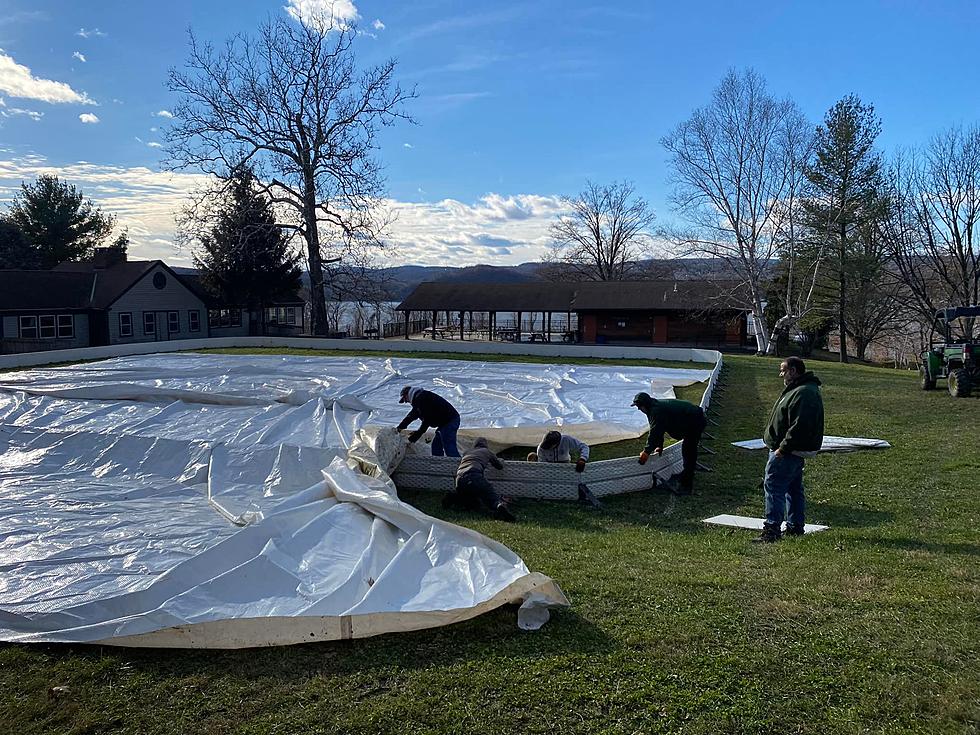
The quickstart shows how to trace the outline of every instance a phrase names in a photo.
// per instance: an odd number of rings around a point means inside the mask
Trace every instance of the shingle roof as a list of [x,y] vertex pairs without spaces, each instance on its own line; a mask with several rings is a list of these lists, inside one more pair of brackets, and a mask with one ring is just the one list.
[[714,308],[739,309],[743,300],[738,298],[739,285],[731,281],[677,280],[656,281],[495,284],[468,283],[464,284],[429,282],[421,283],[396,309],[402,311],[495,311],[508,312],[555,311],[640,310],[662,309],[693,310]]
[[90,273],[62,272],[43,270],[0,270],[0,310],[79,309],[89,308],[94,275]]
[[68,262],[57,265],[51,273],[66,273],[87,274],[91,277],[95,276],[95,292],[90,304],[92,308],[103,309],[109,306],[138,280],[161,261],[127,261],[118,263],[108,268],[98,269],[93,262]]

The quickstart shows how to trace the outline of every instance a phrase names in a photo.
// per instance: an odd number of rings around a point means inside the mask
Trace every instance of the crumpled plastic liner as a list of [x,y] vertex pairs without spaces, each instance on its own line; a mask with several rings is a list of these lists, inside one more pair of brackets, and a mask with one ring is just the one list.
[[[85,421],[108,423],[105,411],[118,415],[123,430],[159,435],[169,430],[182,437],[186,426],[195,438],[270,443],[275,440],[312,446],[349,446],[357,429],[366,424],[396,425],[410,409],[397,401],[403,385],[414,385],[437,391],[459,409],[463,435],[481,433],[500,444],[536,444],[543,427],[588,425],[591,443],[638,437],[648,428],[645,417],[630,405],[633,396],[642,390],[663,398],[674,397],[673,387],[707,381],[711,370],[613,366],[609,367],[397,358],[196,355],[184,354],[127,357],[68,367],[40,369],[0,376],[0,391],[24,391],[33,416],[25,421],[83,429]],[[77,408],[78,416],[57,416],[80,400],[98,401],[100,405]],[[72,399],[71,403],[36,403],[39,398]],[[4,420],[3,396],[0,392],[0,420]]]
[[[0,379],[0,640],[53,641],[184,647],[247,647],[366,636],[454,623],[506,603],[521,603],[518,625],[535,629],[547,620],[549,608],[569,604],[553,580],[532,572],[505,546],[472,531],[434,519],[399,500],[388,474],[406,452],[407,441],[391,428],[409,409],[396,401],[402,384],[432,386],[460,406],[464,425],[481,430],[480,421],[511,427],[548,422],[602,421],[633,432],[637,421],[628,399],[655,379],[669,385],[671,375],[661,370],[398,359],[168,355],[119,359],[85,365],[20,372]],[[707,371],[679,371],[675,385],[706,377]]]
[[[892,447],[887,441],[879,439],[854,437],[824,436],[819,452],[823,453],[834,452],[845,452],[869,449],[876,449],[888,448]],[[737,442],[732,442],[733,446],[750,450],[759,450],[767,448],[762,438]]]

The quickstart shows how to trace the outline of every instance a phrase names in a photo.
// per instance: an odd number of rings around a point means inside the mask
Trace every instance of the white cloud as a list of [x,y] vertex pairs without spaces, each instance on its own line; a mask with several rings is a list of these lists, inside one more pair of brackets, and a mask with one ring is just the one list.
[[174,114],[167,110],[160,110],[152,114],[158,117],[170,119],[174,118]]
[[43,116],[42,112],[15,107],[8,107],[4,99],[0,97],[0,117],[26,116],[35,121],[39,121]]
[[379,19],[375,19],[372,24],[372,27],[376,30],[384,30],[386,27],[384,23]]
[[83,113],[79,115],[79,120],[84,124],[96,124],[100,122],[99,118],[95,114],[89,113]]
[[345,26],[350,23],[357,20],[360,16],[355,4],[352,0],[288,0],[288,4],[284,8],[291,17],[303,23],[309,23],[315,21],[328,21],[340,26]]
[[10,56],[0,50],[0,91],[13,97],[36,100],[49,103],[66,103],[97,104],[84,93],[79,93],[65,83],[35,77],[27,66],[19,64]]
[[154,126],[150,128],[150,132],[157,132],[158,130],[159,129],[155,126]]
[[411,144],[406,142],[402,144],[404,148],[411,149],[415,147]]
[[162,144],[158,143],[160,142],[151,141],[146,144],[148,147],[153,148],[162,148]]
[[77,51],[75,51],[72,55],[72,57],[78,60],[83,63],[87,61],[86,57],[81,52]]
[[[390,264],[454,265],[461,266],[485,263],[505,265],[541,259],[549,243],[549,227],[565,206],[558,196],[531,194],[508,195],[490,193],[473,202],[446,199],[435,203],[387,200],[384,207],[396,217],[387,237],[396,247]],[[82,163],[53,166],[43,157],[35,155],[12,157],[0,159],[0,203],[10,200],[17,192],[22,181],[29,180],[42,173],[54,173],[78,186],[106,211],[118,215],[118,227],[128,227],[133,240],[132,254],[133,258],[161,258],[174,265],[192,265],[189,252],[174,247],[174,216],[187,201],[189,193],[207,183],[207,177],[199,174],[160,172],[143,167],[130,168]]]
[[560,197],[533,194],[503,195],[491,192],[472,204],[450,199],[434,203],[416,203],[389,201],[386,206],[396,218],[390,232],[390,239],[397,247],[397,261],[401,263],[460,266],[487,263],[504,265],[539,260],[550,242],[549,229],[555,218],[566,210]]
[[97,28],[91,29],[80,28],[76,33],[77,36],[87,39],[93,37],[106,37],[108,34],[104,32]]
[[174,265],[192,266],[190,254],[176,249],[173,243],[175,228],[174,215],[187,200],[189,193],[207,183],[207,177],[199,174],[160,172],[144,167],[127,168],[78,162],[54,167],[43,156],[27,155],[0,160],[0,203],[8,202],[19,192],[21,182],[30,180],[41,174],[54,174],[76,185],[106,211],[117,215],[117,227],[128,228],[133,242],[130,252],[133,258],[161,258]]

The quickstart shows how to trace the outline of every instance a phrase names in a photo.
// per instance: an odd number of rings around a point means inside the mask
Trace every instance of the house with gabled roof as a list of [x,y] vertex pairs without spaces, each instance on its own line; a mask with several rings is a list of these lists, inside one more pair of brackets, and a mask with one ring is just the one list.
[[[161,260],[129,261],[122,252],[104,248],[97,250],[91,261],[61,263],[52,270],[0,270],[0,351],[6,353],[209,337],[248,335],[255,324],[261,324],[263,314],[252,315],[239,305],[225,305],[210,297],[194,279],[180,275]],[[303,300],[298,296],[286,304],[271,306],[282,309],[285,323],[287,306],[292,313],[291,334],[303,333]]]

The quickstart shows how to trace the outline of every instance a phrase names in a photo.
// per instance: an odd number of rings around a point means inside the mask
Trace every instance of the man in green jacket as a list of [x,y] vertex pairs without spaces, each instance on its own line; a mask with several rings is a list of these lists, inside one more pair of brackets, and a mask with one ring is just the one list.
[[811,372],[806,370],[803,360],[795,356],[786,358],[780,365],[780,375],[783,379],[785,387],[773,408],[762,439],[770,450],[764,477],[765,503],[765,519],[763,531],[754,541],[760,543],[772,543],[781,539],[784,514],[787,520],[786,535],[803,535],[805,506],[803,479],[803,471],[806,457],[815,455],[822,445],[824,424],[824,411],[819,379]]
[[644,391],[634,397],[632,404],[647,416],[650,429],[647,443],[639,458],[639,464],[645,464],[651,453],[662,455],[665,432],[682,443],[683,470],[678,476],[677,494],[688,495],[692,493],[694,475],[696,470],[698,447],[706,425],[706,420],[703,410],[698,406],[686,401],[673,399],[665,400],[656,400]]

